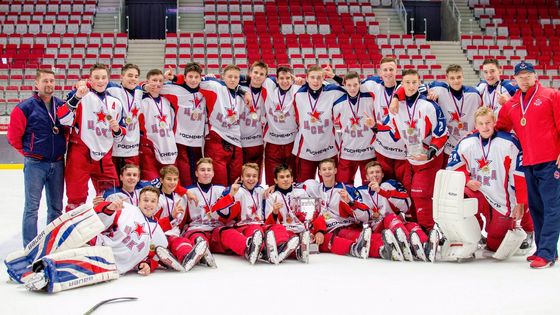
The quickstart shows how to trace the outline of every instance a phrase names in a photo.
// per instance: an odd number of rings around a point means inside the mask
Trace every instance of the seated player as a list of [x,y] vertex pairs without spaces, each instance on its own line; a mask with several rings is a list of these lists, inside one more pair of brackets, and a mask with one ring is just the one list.
[[119,178],[122,185],[105,191],[103,196],[103,200],[111,202],[121,199],[133,205],[138,206],[139,197],[139,193],[142,188],[149,184],[146,182],[140,182],[140,170],[139,166],[132,164],[126,164],[121,168]]
[[513,134],[495,130],[496,120],[491,107],[481,107],[475,114],[475,123],[477,131],[469,135],[459,142],[449,159],[448,169],[463,172],[467,179],[464,195],[478,199],[478,210],[477,218],[482,229],[482,222],[481,215],[486,217],[486,230],[488,234],[486,248],[491,251],[497,251],[508,231],[515,226],[515,221],[521,220],[525,213],[524,206],[526,202],[526,186],[521,163],[522,155],[520,143]]

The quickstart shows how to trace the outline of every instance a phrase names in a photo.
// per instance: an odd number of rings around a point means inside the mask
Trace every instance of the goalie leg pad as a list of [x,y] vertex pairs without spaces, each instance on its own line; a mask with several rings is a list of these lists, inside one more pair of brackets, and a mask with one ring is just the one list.
[[[97,246],[92,247],[84,247],[76,249],[71,249],[46,256],[37,261],[33,265],[33,278],[37,279],[37,274],[43,273],[47,284],[42,289],[50,293],[54,293],[110,280],[117,279],[119,276],[112,251],[111,247]],[[36,290],[41,288],[31,285],[31,283],[24,283],[29,288]]]
[[91,205],[83,205],[72,211],[65,213],[47,225],[23,250],[12,253],[5,259],[8,274],[14,280],[23,284],[23,278],[31,273],[31,266],[33,262],[47,255],[66,250],[80,247],[104,230],[104,225],[94,210]]
[[521,244],[528,234],[520,228],[516,228],[508,231],[505,236],[500,245],[492,257],[499,260],[504,260],[509,258],[515,254],[518,251]]

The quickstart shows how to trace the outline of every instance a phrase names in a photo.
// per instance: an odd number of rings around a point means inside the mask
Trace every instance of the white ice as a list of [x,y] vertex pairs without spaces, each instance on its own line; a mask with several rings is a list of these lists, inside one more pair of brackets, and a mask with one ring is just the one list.
[[[253,266],[240,257],[217,255],[218,270],[198,266],[186,274],[159,270],[147,277],[131,273],[115,281],[53,294],[26,291],[22,286],[10,283],[3,264],[0,273],[0,314],[82,314],[102,300],[127,296],[138,297],[137,301],[103,305],[94,314],[330,314],[560,314],[560,266],[542,270],[530,270],[524,256],[502,262],[481,258],[473,262],[460,264],[448,263],[393,262],[376,259],[363,260],[329,254],[312,255],[308,266],[291,260],[276,266],[260,263]],[[3,209],[0,213],[0,256],[2,260],[12,251],[21,247],[21,220],[23,205],[23,175],[21,170],[13,171],[1,171]],[[40,221],[44,224],[46,210],[43,203],[40,213]]]

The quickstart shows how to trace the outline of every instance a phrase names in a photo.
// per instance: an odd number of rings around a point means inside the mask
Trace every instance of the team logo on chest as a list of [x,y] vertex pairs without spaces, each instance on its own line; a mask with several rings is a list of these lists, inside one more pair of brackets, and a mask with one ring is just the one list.
[[485,158],[480,158],[482,159],[476,159],[476,162],[477,160],[479,170],[486,174],[489,174],[490,170],[490,164],[492,161]]
[[142,235],[147,234],[145,230],[144,229],[144,223],[141,223],[135,222],[135,226],[134,230],[131,231],[135,233],[136,233],[138,238],[140,238]]

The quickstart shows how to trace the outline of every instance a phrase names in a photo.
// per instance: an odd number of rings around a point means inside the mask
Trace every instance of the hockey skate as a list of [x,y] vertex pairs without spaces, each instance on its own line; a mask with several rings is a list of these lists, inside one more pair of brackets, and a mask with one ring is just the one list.
[[250,264],[254,265],[258,259],[260,254],[260,251],[263,239],[262,232],[258,230],[256,230],[251,237],[247,239],[247,246],[245,252],[245,257],[250,263]]
[[518,256],[523,256],[528,254],[532,247],[533,246],[534,232],[527,232],[527,236],[526,237],[521,244],[519,248],[520,249],[516,251],[515,255]]
[[370,246],[371,242],[371,229],[368,227],[364,227],[358,238],[355,243],[352,244],[350,250],[350,254],[355,257],[366,259],[369,255]]
[[278,246],[278,260],[279,264],[281,262],[291,255],[298,246],[298,245],[300,241],[298,236],[294,235],[286,242]]
[[[199,261],[199,263],[207,266],[211,268],[217,268],[217,265],[214,258],[212,252],[211,254],[210,250],[208,245],[203,255]],[[203,241],[206,242],[203,238],[199,236],[195,239],[196,243],[197,244]]]
[[413,256],[405,233],[403,229],[401,228],[397,228],[394,234],[398,243],[405,260],[408,261],[414,261]]
[[429,238],[427,242],[424,245],[424,249],[425,255],[427,258],[429,262],[435,262],[436,260],[437,249],[440,241],[439,233],[436,229],[432,229],[429,234]]
[[176,259],[167,248],[160,246],[158,246],[154,249],[156,254],[159,259],[160,263],[169,269],[172,269],[180,272],[184,272],[186,271],[182,265]]
[[404,258],[397,241],[393,233],[388,229],[382,230],[382,237],[384,245],[380,248],[379,253],[382,258],[387,260],[400,261],[404,261]]
[[182,265],[184,269],[184,271],[188,271],[194,267],[201,259],[204,255],[207,249],[208,249],[208,245],[206,241],[203,240],[203,241],[196,243],[194,247],[192,249],[190,253],[185,256],[182,262]]
[[265,245],[264,254],[262,258],[266,261],[272,264],[277,264],[280,262],[278,258],[278,249],[276,244],[276,240],[273,231],[270,230],[265,233]]
[[415,258],[421,261],[427,262],[427,258],[425,253],[423,244],[421,242],[420,238],[416,232],[412,231],[411,233],[410,231],[410,247],[413,254]]
[[40,271],[27,278],[26,279],[24,283],[25,288],[31,291],[36,291],[41,290],[46,287],[48,283],[48,279],[45,278],[45,275],[43,271]]
[[310,238],[310,233],[309,231],[305,231],[301,233],[300,239],[300,243],[297,249],[296,250],[296,256],[297,260],[303,263],[308,263],[309,261]]

